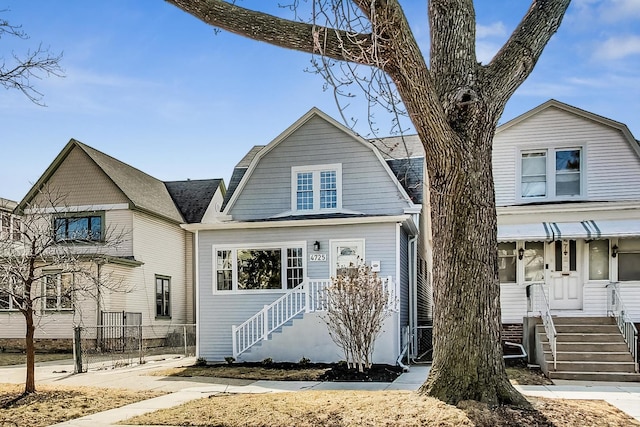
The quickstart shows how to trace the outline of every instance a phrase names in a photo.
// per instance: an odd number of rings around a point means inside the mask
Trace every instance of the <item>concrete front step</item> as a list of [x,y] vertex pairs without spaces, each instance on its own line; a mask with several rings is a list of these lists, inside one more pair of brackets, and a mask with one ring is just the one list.
[[598,381],[621,382],[640,382],[640,374],[636,373],[623,373],[601,372],[583,372],[565,371],[561,372],[555,371],[550,371],[548,375],[550,379],[589,381]]
[[617,325],[591,325],[569,324],[563,324],[561,325],[556,325],[556,333],[593,333],[616,334],[620,332]]
[[[556,352],[595,352],[599,353],[608,352],[629,352],[627,344],[623,341],[616,343],[604,343],[582,342],[556,342]],[[547,341],[543,341],[543,348],[546,352],[551,350]]]
[[[596,361],[619,362],[624,362],[633,363],[633,358],[628,351],[622,351],[618,352],[608,351],[599,352],[589,351],[582,352],[572,351],[557,351],[557,361],[589,362]],[[553,361],[552,352],[549,350],[545,352],[545,359],[548,363]]]
[[555,326],[564,325],[615,325],[615,319],[611,317],[561,317],[553,316],[553,321]]
[[556,336],[556,342],[569,342],[574,343],[578,342],[607,343],[616,343],[621,341],[624,342],[622,335],[619,332],[615,333],[558,333]]
[[[556,364],[555,371],[580,372],[606,372],[627,373],[631,373],[635,372],[635,367],[633,362],[623,362],[593,361],[584,362],[578,361],[557,361]],[[548,369],[552,370],[553,362],[549,362],[550,368]]]

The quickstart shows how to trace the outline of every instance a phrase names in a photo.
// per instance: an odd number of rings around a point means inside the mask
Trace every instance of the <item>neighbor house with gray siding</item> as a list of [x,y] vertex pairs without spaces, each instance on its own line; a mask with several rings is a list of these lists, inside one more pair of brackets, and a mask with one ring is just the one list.
[[331,339],[324,321],[322,292],[331,279],[360,263],[365,263],[383,279],[385,287],[395,302],[375,346],[374,363],[395,363],[404,348],[403,330],[417,326],[419,286],[418,269],[426,270],[422,214],[423,170],[421,161],[409,168],[400,161],[390,164],[398,151],[407,160],[405,145],[363,139],[314,107],[268,145],[254,147],[238,164],[233,173],[220,215],[213,220],[182,226],[194,233],[197,289],[198,356],[211,362],[222,361],[229,357],[244,361],[275,360],[296,362],[303,358],[318,362],[335,362],[345,357]]

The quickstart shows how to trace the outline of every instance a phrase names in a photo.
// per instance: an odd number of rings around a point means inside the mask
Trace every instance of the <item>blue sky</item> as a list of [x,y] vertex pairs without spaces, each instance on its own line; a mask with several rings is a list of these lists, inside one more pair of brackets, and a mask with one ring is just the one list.
[[[270,46],[223,32],[216,34],[212,28],[161,0],[118,0],[98,1],[76,0],[0,0],[0,10],[10,9],[2,15],[13,24],[20,24],[31,37],[28,41],[0,38],[0,56],[8,60],[12,52],[20,53],[41,43],[62,54],[66,77],[34,81],[38,90],[44,93],[45,108],[34,105],[18,91],[0,91],[0,145],[3,151],[0,172],[0,196],[19,201],[72,137],[163,180],[223,178],[228,182],[233,167],[253,145],[268,143],[314,105],[338,119],[338,111],[331,92],[323,90],[322,78],[304,71],[310,67],[310,55]],[[573,0],[562,26],[548,46],[530,78],[509,101],[502,123],[552,98],[627,124],[636,138],[640,138],[640,0]],[[477,54],[480,61],[487,63],[509,35],[529,6],[529,0],[476,0],[478,36]],[[415,35],[427,56],[429,43],[425,1],[403,1]],[[367,136],[366,113],[357,99],[345,113],[359,122],[355,129]],[[276,3],[263,0],[244,0],[239,3],[246,7]],[[389,118],[376,116],[382,136]],[[284,16],[287,12],[273,7],[272,11]]]

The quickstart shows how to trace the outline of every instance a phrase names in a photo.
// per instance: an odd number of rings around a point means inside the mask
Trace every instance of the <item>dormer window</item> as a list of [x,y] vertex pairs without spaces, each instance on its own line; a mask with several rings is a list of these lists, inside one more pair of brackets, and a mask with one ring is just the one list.
[[315,213],[338,210],[342,207],[341,192],[341,164],[326,165],[302,166],[292,168],[292,211],[299,213]]
[[553,148],[538,150],[530,150],[522,151],[520,155],[520,182],[519,195],[522,200],[530,201],[541,200],[563,200],[583,196],[583,150],[579,147],[574,148]]

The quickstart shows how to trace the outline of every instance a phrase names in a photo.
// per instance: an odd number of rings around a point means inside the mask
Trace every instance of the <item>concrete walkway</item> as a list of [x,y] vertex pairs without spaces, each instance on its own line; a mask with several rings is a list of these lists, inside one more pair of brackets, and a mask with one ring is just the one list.
[[[150,360],[144,365],[101,371],[94,371],[79,375],[71,374],[73,368],[71,362],[50,362],[39,364],[36,370],[36,377],[39,384],[54,384],[72,386],[88,386],[108,388],[121,388],[135,390],[153,390],[169,392],[169,394],[54,425],[58,427],[94,427],[109,426],[132,417],[157,410],[179,405],[188,401],[221,393],[263,393],[292,392],[306,390],[405,390],[416,391],[428,376],[429,366],[412,366],[410,372],[404,373],[392,383],[371,383],[296,381],[262,381],[207,378],[189,378],[154,376],[147,375],[152,371],[173,367],[188,366],[195,362],[194,358],[173,357],[156,360]],[[553,398],[599,400],[604,400],[640,421],[640,383],[591,383],[572,381],[556,381],[556,385],[548,386],[515,386],[519,391],[526,395]],[[0,382],[19,383],[24,381],[24,367],[0,367]]]

